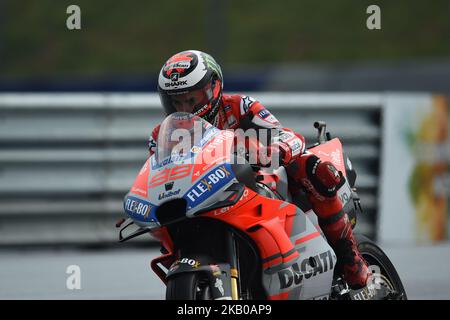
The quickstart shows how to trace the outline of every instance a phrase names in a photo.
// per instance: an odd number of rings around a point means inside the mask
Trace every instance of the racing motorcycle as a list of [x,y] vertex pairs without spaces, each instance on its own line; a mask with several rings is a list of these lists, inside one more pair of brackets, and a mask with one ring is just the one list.
[[[161,244],[161,255],[151,261],[151,267],[166,286],[166,299],[188,300],[307,299],[359,300],[378,299],[406,299],[406,293],[398,274],[386,254],[372,241],[361,235],[355,235],[360,251],[373,273],[373,285],[359,290],[351,290],[336,268],[337,258],[319,226],[317,217],[305,197],[297,196],[293,198],[288,190],[288,180],[285,167],[267,168],[249,164],[245,156],[240,155],[233,149],[234,133],[229,130],[220,130],[202,119],[186,113],[174,113],[166,118],[161,125],[156,153],[147,159],[124,200],[124,209],[129,219],[122,219],[115,227],[121,227],[119,238],[122,242],[148,233]],[[324,122],[317,122],[313,125],[318,131],[318,142],[307,149],[325,161],[331,161],[346,178],[339,187],[338,195],[354,227],[362,210],[355,186],[356,173],[338,138],[332,139]],[[193,129],[181,139],[192,144],[180,151],[179,144],[173,144],[173,132],[183,127]],[[130,225],[134,225],[134,231],[128,232]]]

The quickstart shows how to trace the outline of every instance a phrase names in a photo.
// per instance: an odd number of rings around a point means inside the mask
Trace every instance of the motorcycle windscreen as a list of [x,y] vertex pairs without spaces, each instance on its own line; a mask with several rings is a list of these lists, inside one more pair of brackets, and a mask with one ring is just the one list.
[[157,147],[155,155],[156,163],[161,164],[165,162],[173,162],[185,160],[190,158],[199,151],[202,146],[214,135],[220,131],[202,118],[189,113],[182,112],[178,112],[170,115],[162,122],[157,140]]

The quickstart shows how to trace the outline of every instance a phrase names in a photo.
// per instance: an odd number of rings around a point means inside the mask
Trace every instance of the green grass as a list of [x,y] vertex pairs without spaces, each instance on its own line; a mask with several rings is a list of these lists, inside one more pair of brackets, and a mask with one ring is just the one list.
[[[214,5],[206,2],[215,0],[173,1],[39,0],[3,0],[0,40],[3,44],[0,54],[0,64],[1,76],[15,77],[38,76],[71,76],[153,72],[159,69],[167,57],[180,50],[194,48],[217,54],[219,62],[225,65],[245,64],[252,65],[311,62],[346,62],[374,60],[394,60],[450,57],[450,8],[448,0],[421,1],[417,0],[405,1],[393,0],[376,1],[354,0],[324,1],[314,0],[256,1],[230,0],[225,3],[224,17],[225,25],[220,24],[220,15],[209,9]],[[66,27],[66,7],[71,4],[80,5],[82,12],[82,31],[69,31]],[[382,30],[371,31],[366,28],[366,9],[369,4],[378,4],[381,8]]]

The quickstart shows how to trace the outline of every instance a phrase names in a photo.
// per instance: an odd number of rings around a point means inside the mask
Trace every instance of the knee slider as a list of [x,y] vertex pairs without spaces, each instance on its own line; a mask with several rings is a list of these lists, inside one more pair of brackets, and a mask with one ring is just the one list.
[[336,196],[337,188],[342,185],[343,181],[343,177],[342,172],[338,171],[332,163],[327,161],[323,163],[317,156],[313,155],[307,159],[306,164],[306,172],[307,176],[311,183],[319,194],[326,197],[332,197]]

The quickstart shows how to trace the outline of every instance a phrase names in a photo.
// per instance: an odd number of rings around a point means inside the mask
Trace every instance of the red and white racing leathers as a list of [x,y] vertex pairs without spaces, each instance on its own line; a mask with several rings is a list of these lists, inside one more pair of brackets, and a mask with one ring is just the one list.
[[[289,189],[294,196],[301,190],[305,190],[314,210],[319,218],[319,223],[325,235],[338,256],[339,266],[348,284],[353,288],[359,288],[365,286],[369,275],[368,267],[360,255],[356,245],[351,226],[347,215],[343,210],[342,204],[336,195],[337,187],[341,182],[342,176],[330,162],[323,162],[316,156],[306,151],[305,140],[303,136],[287,128],[282,127],[279,121],[259,102],[248,96],[223,94],[219,114],[218,129],[275,129],[279,132],[271,141],[271,145],[279,148],[281,164],[286,166],[289,179]],[[153,129],[149,144],[150,155],[156,151],[156,143],[159,130],[159,125]]]

